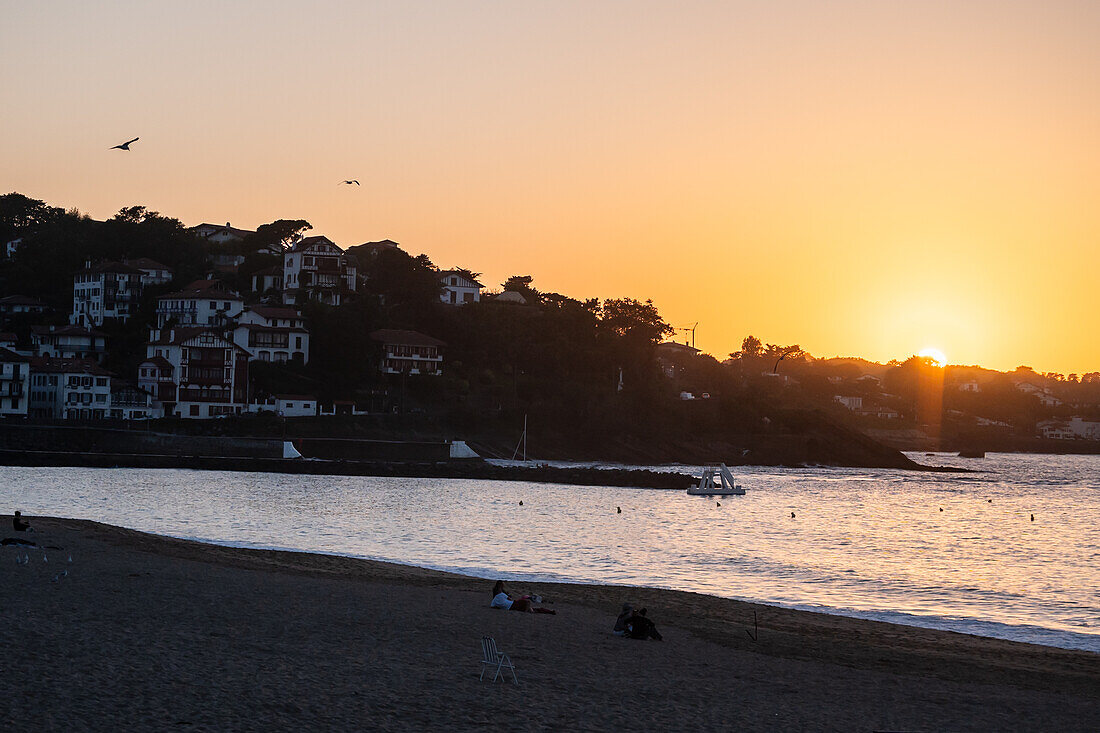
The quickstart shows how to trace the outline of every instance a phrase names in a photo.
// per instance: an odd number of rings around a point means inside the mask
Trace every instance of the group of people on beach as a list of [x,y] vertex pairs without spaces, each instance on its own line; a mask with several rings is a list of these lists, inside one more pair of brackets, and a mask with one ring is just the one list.
[[[641,640],[653,639],[661,641],[662,637],[655,625],[648,617],[646,607],[637,611],[631,603],[624,603],[621,612],[616,620],[613,631],[614,635]],[[542,597],[525,595],[517,597],[510,594],[506,591],[502,580],[497,580],[493,587],[490,608],[533,613],[556,614],[556,611],[537,604],[542,604]]]

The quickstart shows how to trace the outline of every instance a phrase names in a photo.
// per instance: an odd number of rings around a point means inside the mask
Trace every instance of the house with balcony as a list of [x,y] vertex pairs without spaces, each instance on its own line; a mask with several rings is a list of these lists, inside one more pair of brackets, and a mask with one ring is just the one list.
[[32,350],[35,356],[62,359],[91,359],[102,365],[107,353],[107,339],[104,333],[79,326],[51,326],[33,326],[31,330]]
[[415,331],[387,329],[374,331],[370,335],[371,339],[380,344],[382,351],[379,367],[383,373],[394,374],[425,375],[438,375],[442,373],[442,348],[445,342]]
[[205,223],[193,227],[189,230],[198,237],[214,244],[223,244],[243,241],[248,235],[256,233],[252,230],[243,229],[232,227],[228,221],[224,226]]
[[199,280],[191,283],[181,291],[166,294],[158,298],[156,312],[157,329],[162,329],[169,326],[182,327],[229,327],[244,309],[244,303],[238,293],[225,289],[218,281],[208,280]]
[[52,419],[77,420],[99,420],[109,417],[111,392],[110,383],[111,374],[93,360],[44,357],[31,357],[30,362],[30,378],[28,411],[29,417]]
[[471,276],[469,272],[461,269],[451,269],[438,273],[442,287],[440,294],[441,301],[446,304],[459,305],[481,301],[481,291],[484,286]]
[[357,291],[357,278],[356,261],[330,240],[323,236],[304,237],[283,253],[283,302],[291,305],[313,300],[329,305],[339,306],[346,293]]
[[248,352],[251,358],[266,361],[276,362],[299,361],[304,365],[309,360],[309,332],[305,327],[305,321],[299,312],[291,307],[254,305],[246,307],[239,317],[232,333],[233,342]]
[[8,348],[0,348],[0,416],[27,416],[29,404],[30,364],[30,358],[16,353]]
[[155,397],[165,416],[204,419],[242,412],[247,404],[248,374],[248,353],[216,329],[200,327],[174,327],[153,331],[146,347],[147,358],[139,365],[138,386]]
[[101,326],[108,319],[125,321],[136,312],[143,287],[144,272],[121,262],[102,262],[94,265],[89,262],[84,269],[73,276],[73,307],[69,318],[70,324],[88,327]]

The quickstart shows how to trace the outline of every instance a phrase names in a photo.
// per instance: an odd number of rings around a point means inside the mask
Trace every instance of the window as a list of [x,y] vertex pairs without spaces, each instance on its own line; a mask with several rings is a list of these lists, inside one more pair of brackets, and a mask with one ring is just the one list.
[[190,417],[199,417],[199,405],[190,405]]
[[95,394],[95,403],[106,403],[108,397],[104,394]]
[[96,386],[107,386],[107,378],[99,377],[101,378],[96,378],[95,382]]
[[301,348],[302,350],[302,337],[297,335],[295,343],[295,348],[300,350]]

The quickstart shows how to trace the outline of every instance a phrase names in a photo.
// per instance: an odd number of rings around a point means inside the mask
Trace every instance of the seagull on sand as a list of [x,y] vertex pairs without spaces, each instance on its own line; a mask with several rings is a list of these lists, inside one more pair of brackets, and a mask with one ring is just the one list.
[[353,184],[359,186],[361,185],[358,180],[348,180],[342,181],[341,184],[337,184],[339,185],[343,185],[347,184],[348,185]]
[[130,151],[129,145],[139,140],[141,138],[135,137],[135,138],[124,143],[119,145],[113,146],[108,149],[118,149],[126,151]]

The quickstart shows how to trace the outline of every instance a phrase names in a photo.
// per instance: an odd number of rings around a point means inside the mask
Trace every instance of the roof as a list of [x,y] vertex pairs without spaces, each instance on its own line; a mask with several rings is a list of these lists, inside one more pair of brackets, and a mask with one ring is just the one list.
[[197,230],[204,228],[215,230],[220,233],[227,233],[242,239],[246,236],[256,233],[252,230],[241,229],[233,227],[228,222],[224,225],[220,225],[204,223],[191,228],[191,232]]
[[143,271],[123,262],[111,261],[107,261],[94,264],[81,270],[81,273],[113,273],[132,274],[143,275]]
[[464,271],[459,269],[451,269],[438,272],[440,278],[450,275],[457,275],[473,283],[479,287],[484,287],[484,285],[472,277]]
[[106,334],[98,331],[90,330],[80,326],[70,325],[65,325],[61,326],[32,326],[31,330],[32,334],[43,335],[86,336],[106,337]]
[[678,352],[698,353],[700,350],[686,344],[682,344],[675,342],[664,342],[657,345],[657,348],[665,350],[665,351]]
[[129,259],[123,260],[124,263],[136,268],[146,270],[166,270],[170,271],[173,269],[163,264],[151,259],[142,257],[143,258]]
[[31,297],[17,294],[13,295],[7,296],[0,298],[0,305],[24,305],[43,306],[46,305],[39,300]]
[[257,305],[255,306],[249,306],[247,310],[267,319],[300,319],[303,317],[293,308],[274,306],[267,306]]
[[112,376],[112,373],[99,366],[94,360],[86,359],[66,359],[50,357],[30,357],[31,370],[38,372],[57,373],[79,373],[97,376]]
[[258,324],[239,324],[234,328],[241,329],[245,329],[251,331],[290,333],[288,332],[303,333],[308,333],[308,330],[303,327],[297,326],[269,326]]
[[142,365],[152,363],[159,368],[171,370],[174,369],[169,361],[161,356],[155,356],[146,359],[141,362]]
[[373,340],[388,344],[416,345],[417,346],[444,346],[445,342],[415,331],[390,329],[382,329],[371,332],[369,335]]
[[0,362],[13,362],[26,363],[30,361],[30,358],[17,353],[6,348],[0,348]]
[[321,245],[328,245],[335,248],[339,251],[343,252],[336,244],[326,237],[322,235],[316,235],[303,238],[290,247],[287,251],[292,252],[302,251],[314,246]]
[[159,296],[157,300],[172,299],[200,299],[241,300],[240,295],[232,291],[223,289],[219,280],[197,280],[190,283],[182,290]]
[[515,303],[523,305],[527,305],[527,298],[520,293],[515,291],[505,291],[492,298],[492,300],[507,303]]

